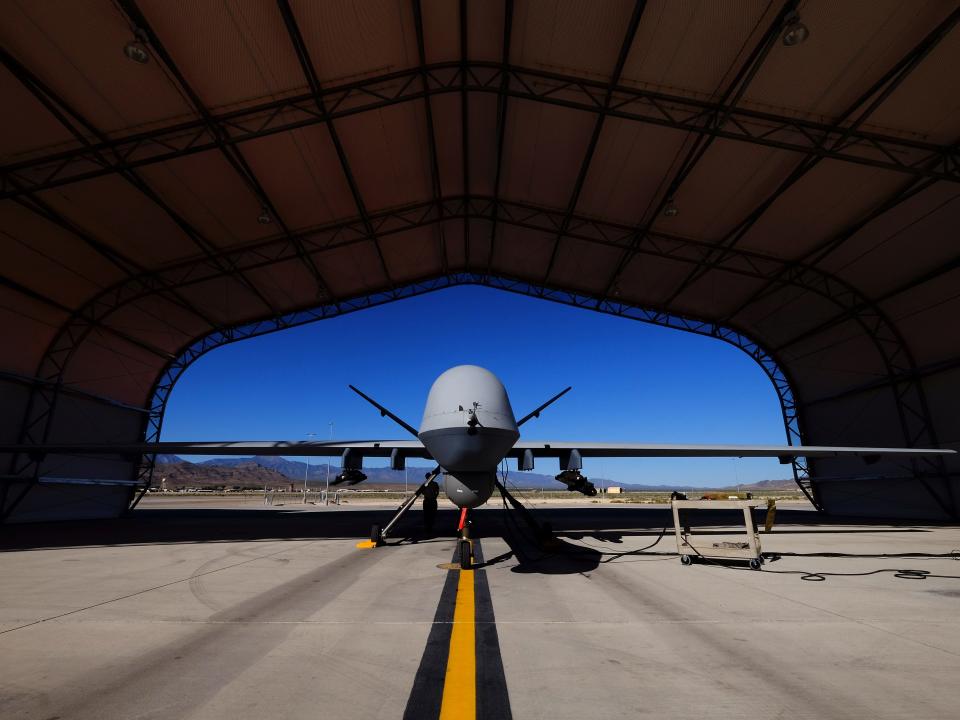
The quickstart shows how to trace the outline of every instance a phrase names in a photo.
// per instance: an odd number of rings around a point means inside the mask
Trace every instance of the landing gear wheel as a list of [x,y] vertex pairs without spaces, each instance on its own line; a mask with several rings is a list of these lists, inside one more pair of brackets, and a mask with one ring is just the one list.
[[751,559],[749,562],[749,567],[754,570],[760,570],[762,566],[762,560],[758,558],[756,559]]
[[692,564],[692,556],[684,554],[680,556],[681,565],[688,566]]
[[378,524],[374,524],[371,529],[370,534],[370,541],[376,546],[380,547],[383,543],[381,535],[381,528]]
[[472,568],[471,545],[469,541],[465,539],[458,541],[458,547],[460,566],[462,570],[469,570]]

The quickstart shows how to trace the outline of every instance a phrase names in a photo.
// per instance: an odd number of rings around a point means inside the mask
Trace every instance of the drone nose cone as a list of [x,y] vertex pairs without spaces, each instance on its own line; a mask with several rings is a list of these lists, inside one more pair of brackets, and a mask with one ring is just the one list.
[[420,429],[419,436],[438,463],[448,470],[489,470],[501,460],[519,437],[515,418],[504,386],[494,374],[484,368],[472,365],[463,365],[449,369],[438,377],[430,389]]
[[443,428],[466,426],[471,423],[470,427],[478,426],[504,430],[516,430],[516,421],[505,388],[499,379],[487,369],[473,365],[461,365],[448,369],[435,380],[429,392],[421,425],[421,432]]

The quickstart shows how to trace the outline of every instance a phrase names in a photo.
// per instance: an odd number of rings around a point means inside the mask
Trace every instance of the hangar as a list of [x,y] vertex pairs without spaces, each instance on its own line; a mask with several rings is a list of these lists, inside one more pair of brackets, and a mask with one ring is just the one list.
[[[780,399],[790,443],[951,447],[960,446],[960,358],[957,227],[960,220],[960,31],[954,2],[680,1],[410,1],[169,3],[158,0],[93,0],[83,3],[8,4],[0,31],[4,108],[0,147],[0,314],[0,441],[14,443],[157,440],[170,388],[194,359],[228,342],[460,284],[480,284],[717,337],[744,349],[767,371]],[[117,515],[136,502],[151,481],[152,461],[6,455],[0,501],[4,522]],[[856,460],[794,462],[794,478],[818,508],[833,513],[957,520],[960,509],[957,461],[865,465]]]

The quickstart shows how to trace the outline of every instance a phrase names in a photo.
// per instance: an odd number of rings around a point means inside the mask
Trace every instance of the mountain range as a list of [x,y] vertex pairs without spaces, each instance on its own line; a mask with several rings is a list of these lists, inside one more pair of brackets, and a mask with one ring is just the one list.
[[[154,476],[158,484],[160,478],[165,478],[167,487],[173,489],[187,485],[196,486],[288,487],[292,484],[301,488],[306,474],[309,485],[315,489],[326,481],[328,471],[331,481],[340,471],[339,465],[305,463],[276,456],[264,456],[229,458],[216,458],[194,463],[174,455],[157,455],[157,465]],[[402,485],[406,482],[410,487],[416,487],[433,466],[408,465],[406,473],[383,467],[365,467],[363,471],[368,479],[361,487]],[[533,472],[513,472],[508,475],[510,485],[527,489],[561,490],[565,487],[552,476]],[[627,491],[660,492],[689,489],[690,485],[656,485],[621,483],[590,477],[591,481],[598,487],[615,485]],[[792,490],[797,488],[792,479],[779,480],[766,480],[738,486],[742,490]]]

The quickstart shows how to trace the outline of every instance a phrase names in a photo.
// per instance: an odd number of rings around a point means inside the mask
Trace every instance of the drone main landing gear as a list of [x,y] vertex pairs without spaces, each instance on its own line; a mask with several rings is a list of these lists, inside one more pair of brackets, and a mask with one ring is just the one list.
[[369,548],[378,547],[384,545],[389,534],[396,524],[406,513],[423,493],[429,484],[434,481],[435,477],[439,474],[439,470],[437,470],[428,475],[426,480],[419,486],[413,495],[409,498],[399,507],[394,515],[386,525],[381,529],[380,524],[374,524],[371,529],[370,539],[357,544],[357,548]]
[[555,547],[559,544],[553,533],[552,526],[549,522],[539,523],[525,506],[510,493],[499,480],[494,479],[495,485],[502,495],[520,515],[523,520],[532,530],[535,540],[541,549],[550,549]]

